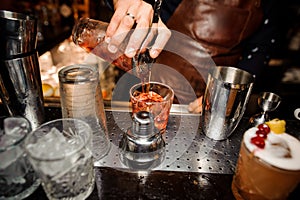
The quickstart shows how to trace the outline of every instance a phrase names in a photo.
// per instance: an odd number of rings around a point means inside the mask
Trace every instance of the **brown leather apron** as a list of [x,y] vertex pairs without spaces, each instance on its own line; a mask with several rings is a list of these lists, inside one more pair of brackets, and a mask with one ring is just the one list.
[[[174,37],[173,32],[171,37],[166,46],[167,48],[162,52],[157,60],[158,63],[168,66],[174,69],[188,80],[194,91],[184,86],[180,86],[180,80],[174,83],[174,79],[167,74],[162,74],[158,68],[154,73],[155,80],[164,82],[174,88],[180,103],[186,103],[192,100],[195,95],[198,97],[203,95],[206,86],[205,81],[207,77],[207,71],[210,67],[218,65],[227,66],[235,66],[240,58],[242,47],[242,42],[257,30],[261,24],[263,15],[260,0],[182,0],[167,24],[168,28],[172,30],[177,31],[189,38],[187,46],[184,42],[184,40]],[[180,49],[179,54],[177,50],[173,51],[172,49]],[[203,56],[204,50],[207,56]],[[189,96],[190,92],[195,93]]]

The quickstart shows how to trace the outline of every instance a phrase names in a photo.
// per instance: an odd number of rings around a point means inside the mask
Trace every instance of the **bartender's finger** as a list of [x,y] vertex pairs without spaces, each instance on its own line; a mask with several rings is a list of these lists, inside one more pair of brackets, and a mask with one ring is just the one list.
[[[124,13],[125,15],[129,7],[129,5],[123,4],[125,5],[118,6],[118,8],[116,4],[116,9],[111,19],[106,31],[106,37],[110,39],[115,33],[124,17]],[[118,3],[122,2],[123,1],[119,1]]]
[[202,106],[198,106],[194,111],[193,113],[202,113]]
[[145,52],[146,49],[151,49],[151,48],[156,37],[158,32],[157,31],[157,26],[156,26],[157,24],[153,25],[152,24],[152,28],[150,28],[146,37],[140,49],[142,49],[139,51],[144,52]]
[[161,52],[171,36],[171,32],[160,19],[158,25],[157,32],[157,36],[153,45],[151,48],[150,52],[149,52],[151,57],[154,58],[156,58]]
[[[110,52],[115,53],[120,45],[124,40],[131,30],[135,24],[136,20],[136,16],[138,15],[140,5],[142,4],[142,1],[132,1],[128,0],[128,1],[118,1],[118,3],[121,2],[122,5],[118,5],[118,7],[116,10],[117,13],[113,14],[118,16],[116,21],[119,20],[119,16],[123,18],[119,21],[119,24],[115,31],[114,31],[113,35],[108,35],[111,34],[108,29],[107,37],[110,39],[106,42],[109,42],[108,49]],[[125,4],[124,3],[124,2],[128,2],[129,6]],[[124,8],[126,8],[128,8],[126,10]],[[124,6],[123,8],[121,7]]]
[[118,48],[122,42],[123,42],[126,37],[130,32],[135,22],[135,21],[131,16],[127,15],[122,19],[122,20],[118,28],[115,32],[113,36],[111,37],[109,41],[108,50],[113,53],[117,52]]
[[202,111],[202,104],[203,96],[202,96],[198,98],[192,102],[188,105],[188,111],[194,113],[201,113]]
[[129,40],[128,44],[125,51],[125,55],[130,58],[131,58],[140,50],[141,46],[142,42],[143,44],[143,39],[147,36],[148,30],[148,28],[144,27],[146,28],[139,29],[135,29]]
[[152,19],[153,14],[153,10],[151,5],[147,3],[142,3],[138,9],[140,11],[137,13],[136,20],[136,25],[135,29],[131,35],[126,49],[125,54],[129,57],[133,57],[136,53],[138,49],[142,46],[142,44],[147,36]]

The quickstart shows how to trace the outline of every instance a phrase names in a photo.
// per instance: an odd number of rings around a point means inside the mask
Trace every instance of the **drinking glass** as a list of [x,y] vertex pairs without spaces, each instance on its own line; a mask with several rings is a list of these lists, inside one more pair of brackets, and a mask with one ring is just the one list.
[[92,131],[89,125],[82,120],[69,118],[59,119],[47,122],[29,134],[25,141],[24,147],[29,159],[40,178],[48,199],[57,199],[80,200],[87,198],[93,190],[95,177],[93,168],[92,145]]
[[34,192],[40,184],[40,181],[37,176],[28,160],[23,148],[24,140],[28,134],[31,130],[30,123],[25,118],[17,117],[1,117],[0,140],[0,200],[17,200],[25,198]]
[[[275,134],[267,136],[268,140],[264,148],[272,148],[272,152],[267,152],[260,148],[249,150],[246,141],[251,139],[244,136],[240,149],[240,151],[235,173],[232,184],[232,191],[236,199],[245,199],[249,200],[264,199],[274,200],[281,199],[287,199],[289,195],[299,183],[300,179],[300,169],[298,153],[300,150],[300,142],[295,138],[285,133],[283,134]],[[255,135],[256,127],[253,127],[254,130],[252,135]],[[284,152],[284,156],[280,155]],[[282,141],[284,137],[286,139]]]
[[96,67],[91,65],[85,64],[75,64],[63,68],[58,72],[59,76],[60,93],[60,97],[62,110],[62,114],[63,118],[75,118],[80,119],[88,123],[91,128],[93,132],[92,143],[93,141],[93,154],[95,161],[99,160],[105,156],[109,152],[110,148],[110,143],[107,136],[108,132],[106,122],[106,117],[104,107],[100,82],[99,77],[99,73]]
[[173,89],[169,86],[162,83],[156,82],[150,82],[148,83],[139,83],[135,85],[130,88],[130,100],[133,114],[141,111],[145,111],[149,112],[153,115],[154,119],[154,124],[160,133],[165,133],[167,125],[171,107],[173,102],[174,97],[174,93]]

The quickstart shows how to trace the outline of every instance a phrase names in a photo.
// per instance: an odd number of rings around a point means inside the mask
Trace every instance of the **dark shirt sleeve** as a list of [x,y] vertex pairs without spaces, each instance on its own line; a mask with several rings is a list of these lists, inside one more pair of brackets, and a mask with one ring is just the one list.
[[181,2],[183,0],[162,0],[161,11],[161,12],[160,16],[163,22],[166,23],[167,23],[167,22],[175,10]]

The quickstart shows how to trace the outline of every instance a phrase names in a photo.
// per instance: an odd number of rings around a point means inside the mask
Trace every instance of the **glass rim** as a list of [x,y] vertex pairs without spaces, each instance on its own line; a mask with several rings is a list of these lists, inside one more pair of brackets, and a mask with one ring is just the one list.
[[254,75],[247,71],[242,69],[231,66],[217,66],[210,69],[209,70],[209,74],[211,77],[219,82],[223,82],[229,84],[231,87],[235,88],[244,87],[248,86],[249,87],[254,84],[255,79],[255,75]]
[[[71,156],[75,154],[85,148],[86,144],[88,144],[92,139],[92,130],[88,123],[80,119],[74,118],[59,118],[61,119],[57,119],[49,121],[45,123],[38,127],[29,134],[28,135],[25,140],[24,143],[24,150],[28,156],[35,160],[43,161],[47,162],[58,161]],[[85,131],[85,133],[88,133],[88,137],[87,138],[79,147],[74,150],[69,151],[66,153],[60,155],[53,158],[45,158],[41,156],[37,156],[33,154],[32,153],[32,152],[28,150],[27,146],[30,138],[32,138],[35,132],[37,132],[47,125],[59,122],[63,122],[64,121],[77,121],[77,123],[80,123],[85,126],[85,128],[89,129],[89,131]]]
[[86,76],[84,80],[90,80],[89,81],[93,80],[90,78],[99,79],[99,75],[98,72],[95,67],[89,64],[73,64],[71,65],[65,66],[61,68],[58,72],[59,81],[61,82],[65,82],[72,81],[70,82],[79,81],[77,82],[83,81],[83,80],[75,77],[74,76],[72,80],[68,78],[67,79],[67,75],[73,72],[77,72],[81,69],[84,69],[91,70],[87,78]]
[[[170,90],[172,95],[170,95],[167,99],[163,98],[164,100],[160,102],[149,102],[149,104],[152,103],[150,104],[161,103],[159,104],[163,103],[168,102],[173,98],[174,98],[174,91],[169,85],[159,82],[154,81],[150,81],[149,84],[152,85],[159,85],[163,86],[168,89]],[[130,96],[130,99],[133,99],[138,102],[143,100],[136,100],[138,99],[134,96],[133,95],[133,91],[134,91],[138,88],[142,86],[144,84],[148,84],[146,83],[138,83],[134,85],[130,88],[129,92]]]
[[29,15],[20,12],[16,12],[7,10],[0,10],[0,18],[3,18],[15,21],[31,21],[35,22],[36,20],[36,19],[33,15],[27,14]]

